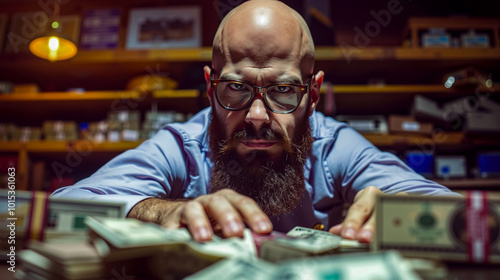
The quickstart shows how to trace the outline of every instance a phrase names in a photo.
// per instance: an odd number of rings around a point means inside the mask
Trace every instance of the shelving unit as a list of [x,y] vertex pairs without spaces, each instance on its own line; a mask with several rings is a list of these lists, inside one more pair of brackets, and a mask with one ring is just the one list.
[[[99,121],[105,119],[108,112],[120,108],[139,111],[142,118],[146,111],[156,108],[160,110],[174,110],[184,113],[194,113],[209,105],[203,89],[204,85],[202,67],[210,64],[212,56],[210,45],[218,23],[204,11],[214,10],[213,3],[204,1],[176,1],[169,1],[168,5],[200,5],[203,9],[203,47],[183,49],[124,50],[124,40],[127,16],[121,24],[119,48],[112,50],[79,50],[78,54],[70,60],[53,63],[39,59],[28,53],[11,54],[0,53],[0,79],[17,83],[33,83],[39,85],[43,92],[32,94],[16,94],[0,95],[0,122],[11,122],[21,126],[41,126],[43,120],[69,120],[78,122]],[[316,47],[316,71],[325,70],[325,80],[332,83],[336,108],[335,114],[408,114],[407,106],[417,93],[444,102],[455,98],[471,96],[473,89],[448,89],[443,86],[442,79],[444,74],[466,66],[476,66],[486,71],[499,73],[500,51],[497,34],[494,47],[482,49],[402,47],[396,44],[379,46],[374,43],[361,47],[324,46]],[[481,149],[500,149],[500,141],[493,137],[484,136],[472,137],[461,132],[448,132],[431,136],[382,134],[362,134],[365,138],[382,149],[403,151],[430,144],[439,149],[458,151]],[[17,155],[20,188],[28,188],[30,163],[31,159],[44,160],[63,159],[69,151],[84,152],[88,141],[75,141],[0,142],[0,155]],[[125,90],[131,78],[150,74],[158,74],[179,81],[180,89],[143,92]],[[93,165],[94,155],[104,161],[121,152],[139,146],[139,142],[91,143],[93,155],[85,160],[88,165]],[[70,1],[63,7],[66,13],[80,14],[86,7],[108,8],[116,3],[93,0],[85,4]],[[478,185],[500,189],[498,180],[471,180],[446,180],[445,185],[459,189]],[[394,23],[383,28],[382,32],[392,32],[391,36],[399,38],[403,30],[394,32],[396,25],[404,21],[393,16]],[[2,4],[7,13],[28,10],[28,5],[17,3],[10,5]],[[500,100],[500,86],[495,85],[490,88],[478,88],[481,93],[490,92],[493,99]],[[353,31],[346,26],[370,22],[372,18],[359,19],[354,20],[342,19],[346,29],[338,32]],[[118,5],[123,7],[123,15],[127,14],[129,9],[138,7],[137,1],[125,0]],[[371,78],[383,80],[384,86],[367,86]],[[164,1],[155,0],[141,5],[165,6]],[[86,92],[65,92],[69,88],[85,88]],[[322,111],[326,100],[323,95],[317,108]],[[456,23],[459,28],[467,27],[467,21]],[[410,2],[405,7],[405,13],[410,11]],[[415,27],[429,23],[425,22],[415,23]]]

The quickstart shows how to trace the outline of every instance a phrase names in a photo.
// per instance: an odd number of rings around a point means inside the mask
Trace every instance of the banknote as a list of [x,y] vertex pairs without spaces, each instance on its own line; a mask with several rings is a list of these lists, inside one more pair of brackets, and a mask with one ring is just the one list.
[[278,232],[273,232],[268,235],[259,235],[254,233],[254,239],[259,250],[259,257],[270,262],[279,262],[286,259],[299,258],[317,255],[330,254],[338,250],[339,248],[340,237],[325,232],[317,231],[306,231],[309,229],[303,228],[295,228],[286,235]]
[[467,193],[465,197],[415,196],[398,196],[382,195],[377,198],[376,207],[376,233],[372,248],[376,251],[392,249],[399,250],[406,257],[418,257],[441,260],[459,261],[479,263],[492,262],[500,262],[500,199],[489,197],[485,192],[473,191]]
[[[76,240],[83,240],[87,239],[87,229],[84,223],[84,218],[88,216],[103,217],[124,217],[125,213],[125,203],[78,199],[56,198],[49,197],[49,193],[37,191],[36,192],[22,191],[16,191],[0,190],[0,235],[5,236],[11,235],[15,230],[15,246],[19,249],[26,247],[25,240],[52,240],[56,239],[60,241],[62,238]],[[4,254],[11,244],[3,241],[0,245],[0,260],[7,256]]]
[[416,273],[408,266],[401,265],[403,258],[397,251],[387,251],[376,253],[355,253],[343,255],[319,256],[312,258],[288,261],[280,264],[274,279],[301,280],[325,280],[329,279],[350,280],[364,279],[407,280],[420,279]]
[[402,257],[395,251],[387,251],[378,253],[355,253],[346,255],[318,256],[310,258],[288,261],[278,264],[272,264],[258,260],[229,259],[222,261],[187,278],[188,280],[215,279],[221,280],[230,279],[257,279],[261,280],[274,279],[301,280],[325,280],[336,279],[341,280],[376,279],[399,280],[408,280],[421,279],[414,273],[409,266],[401,265],[403,261]]
[[369,250],[369,244],[365,243],[361,243],[356,240],[351,240],[345,239],[333,234],[326,231],[319,230],[303,227],[297,226],[291,230],[285,235],[300,238],[306,238],[316,240],[317,245],[326,247],[330,244],[334,244],[338,242],[339,246],[339,250],[333,252],[343,253],[352,252],[360,252]]
[[264,261],[253,259],[255,260],[236,258],[226,259],[184,279],[189,280],[203,280],[207,279],[228,280],[252,280],[256,279],[263,280],[269,280],[274,279],[277,270],[277,266]]

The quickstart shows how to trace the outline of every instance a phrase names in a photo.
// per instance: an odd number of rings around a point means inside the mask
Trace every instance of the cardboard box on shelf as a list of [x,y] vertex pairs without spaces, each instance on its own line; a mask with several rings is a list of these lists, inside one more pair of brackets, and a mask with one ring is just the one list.
[[434,128],[434,124],[427,122],[420,122],[415,119],[415,117],[411,116],[394,115],[390,115],[388,119],[389,119],[389,133],[406,133],[419,134],[430,135]]

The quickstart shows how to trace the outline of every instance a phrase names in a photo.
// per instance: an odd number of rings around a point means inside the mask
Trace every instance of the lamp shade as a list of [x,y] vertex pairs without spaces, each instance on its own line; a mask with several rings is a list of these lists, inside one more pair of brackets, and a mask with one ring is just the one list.
[[52,61],[65,60],[71,58],[76,55],[77,51],[77,47],[72,41],[67,39],[56,29],[52,29],[52,31],[46,33],[41,36],[36,38],[30,42],[29,48],[32,53],[38,57]]

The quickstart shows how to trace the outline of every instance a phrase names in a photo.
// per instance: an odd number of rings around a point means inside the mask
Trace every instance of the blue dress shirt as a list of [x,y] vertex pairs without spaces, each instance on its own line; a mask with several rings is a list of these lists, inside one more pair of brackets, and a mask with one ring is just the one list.
[[[272,219],[274,230],[286,232],[295,226],[312,227],[321,222],[327,229],[341,221],[344,202],[352,202],[357,192],[368,186],[375,186],[384,192],[392,194],[400,192],[425,195],[454,194],[447,188],[424,178],[415,172],[393,154],[380,151],[362,136],[344,123],[339,122],[318,112],[314,112],[310,119],[311,126],[314,139],[312,156],[308,159],[304,167],[306,191],[298,206],[290,213]],[[167,125],[152,138],[144,142],[136,148],[124,152],[107,163],[91,176],[73,185],[56,190],[51,196],[126,202],[126,213],[137,203],[147,198],[164,195],[172,199],[181,198],[194,198],[209,192],[209,177],[212,164],[208,156],[209,150],[207,132],[210,116],[210,107],[201,111],[186,123],[176,123]]]

